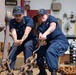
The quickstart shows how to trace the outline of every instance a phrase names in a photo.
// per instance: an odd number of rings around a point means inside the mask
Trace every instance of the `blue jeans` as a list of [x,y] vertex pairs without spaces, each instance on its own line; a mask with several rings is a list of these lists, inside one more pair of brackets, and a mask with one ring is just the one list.
[[[18,46],[14,48],[14,45],[12,45],[11,49],[10,49],[10,52],[11,52],[11,50],[13,50],[12,54],[10,56],[9,58],[12,61],[10,65],[11,69],[14,69],[15,61],[16,61],[16,58],[18,54],[20,54],[23,51],[24,54],[24,63],[28,57],[32,56],[32,54],[34,50],[37,43],[37,40],[29,40],[29,41],[25,42],[21,46]],[[14,48],[14,49],[13,48]]]
[[48,68],[50,71],[57,70],[58,70],[58,60],[59,56],[63,55],[64,53],[68,48],[68,44],[61,43],[57,41],[51,44],[48,44],[40,47],[40,48],[37,53],[38,55],[37,60],[37,64],[40,68],[40,66],[44,66],[44,56],[46,58],[46,62],[48,66]]

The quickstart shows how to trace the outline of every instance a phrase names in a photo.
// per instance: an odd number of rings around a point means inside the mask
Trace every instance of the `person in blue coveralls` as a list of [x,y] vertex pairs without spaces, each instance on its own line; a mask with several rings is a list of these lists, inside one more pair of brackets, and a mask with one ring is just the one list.
[[40,9],[39,11],[38,9],[37,15],[39,18],[41,22],[42,23],[38,26],[37,31],[38,29],[38,39],[41,41],[46,41],[47,44],[46,45],[42,45],[38,51],[37,54],[38,54],[37,63],[38,66],[40,71],[38,75],[47,75],[46,70],[45,72],[44,61],[44,56],[46,58],[46,62],[49,70],[51,73],[51,75],[57,75],[58,65],[58,60],[59,56],[63,55],[66,50],[67,50],[69,45],[68,41],[66,37],[63,33],[58,23],[56,18],[54,16],[50,15],[48,15],[47,11],[44,9]]
[[24,63],[28,57],[32,56],[34,50],[37,43],[37,37],[33,32],[34,25],[33,22],[32,18],[28,17],[29,16],[24,16],[24,11],[22,7],[18,6],[16,6],[15,8],[14,6],[12,13],[14,17],[15,18],[11,20],[9,26],[10,31],[14,42],[12,46],[10,51],[14,48],[13,52],[12,53],[9,58],[10,60],[11,58],[11,62],[12,61],[10,65],[11,69],[14,69],[14,67],[17,55],[23,51],[24,55]]

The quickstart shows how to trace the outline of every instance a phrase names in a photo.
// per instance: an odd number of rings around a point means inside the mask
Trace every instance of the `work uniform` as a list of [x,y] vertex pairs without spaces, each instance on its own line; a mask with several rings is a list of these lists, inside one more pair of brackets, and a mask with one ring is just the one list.
[[[33,32],[33,30],[31,30],[31,31],[27,38],[22,44],[21,46],[16,46],[15,49],[13,44],[10,51],[10,53],[12,49],[13,50],[11,55],[10,55],[9,59],[13,60],[12,61],[11,65],[10,65],[13,70],[15,64],[16,58],[16,57],[19,53],[23,51],[24,53],[24,63],[26,59],[30,56],[32,56],[32,54],[37,43],[37,37]],[[12,28],[16,29],[17,37],[17,39],[21,39],[24,34],[25,30],[27,26],[31,27],[33,29],[34,26],[33,21],[30,17],[26,16],[24,16],[21,23],[19,23],[14,19],[13,18],[10,22],[10,26],[9,24],[10,28],[11,31]]]
[[58,68],[58,57],[62,55],[63,53],[64,55],[64,53],[68,48],[69,45],[67,39],[61,30],[59,25],[55,17],[54,17],[50,15],[49,14],[48,18],[45,23],[42,23],[38,28],[38,33],[42,32],[41,33],[43,34],[50,26],[50,23],[55,22],[56,24],[56,28],[53,32],[48,35],[47,36],[47,40],[44,40],[48,43],[45,45],[41,46],[37,53],[38,55],[37,62],[38,66],[43,66],[44,64],[44,55],[46,58],[46,62],[50,71],[56,70],[57,72]]

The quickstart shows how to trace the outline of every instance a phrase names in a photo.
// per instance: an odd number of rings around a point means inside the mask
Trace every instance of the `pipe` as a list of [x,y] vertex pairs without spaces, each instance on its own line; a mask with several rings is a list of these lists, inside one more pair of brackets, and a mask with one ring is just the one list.
[[24,4],[25,0],[21,0],[21,6],[24,10]]

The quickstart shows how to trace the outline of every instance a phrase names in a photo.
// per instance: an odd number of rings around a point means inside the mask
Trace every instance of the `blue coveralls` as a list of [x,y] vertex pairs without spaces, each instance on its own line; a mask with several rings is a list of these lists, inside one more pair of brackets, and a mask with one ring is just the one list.
[[47,44],[43,46],[41,46],[37,53],[38,54],[37,63],[39,67],[42,66],[44,66],[44,55],[46,58],[46,62],[50,71],[56,70],[57,72],[58,68],[58,57],[62,55],[63,53],[64,55],[64,53],[68,48],[69,44],[66,37],[65,36],[61,30],[59,25],[55,17],[54,17],[50,15],[49,14],[47,21],[46,22],[41,24],[38,28],[38,33],[41,33],[39,32],[43,33],[49,28],[50,24],[50,23],[55,22],[56,24],[56,28],[52,33],[47,36],[47,41],[46,39]]
[[[10,50],[10,53],[12,49],[13,50],[13,51],[9,58],[10,60],[11,58],[12,62],[10,65],[11,69],[14,69],[14,67],[17,55],[21,52],[23,51],[24,53],[24,63],[26,59],[30,56],[32,56],[33,51],[37,43],[37,37],[33,32],[33,30],[32,30],[27,38],[22,44],[21,46],[17,46],[16,48],[15,46],[15,49],[13,44]],[[16,30],[17,35],[17,39],[21,39],[24,34],[25,29],[28,25],[29,26],[32,28],[34,27],[33,21],[30,17],[26,16],[24,16],[22,21],[23,22],[19,23],[14,19],[13,18],[10,22],[9,28],[10,26],[10,30],[13,28],[17,29]],[[13,49],[14,48],[14,51]]]

